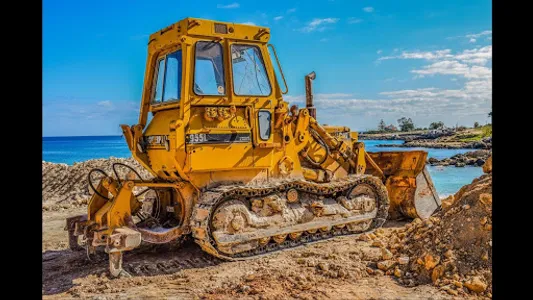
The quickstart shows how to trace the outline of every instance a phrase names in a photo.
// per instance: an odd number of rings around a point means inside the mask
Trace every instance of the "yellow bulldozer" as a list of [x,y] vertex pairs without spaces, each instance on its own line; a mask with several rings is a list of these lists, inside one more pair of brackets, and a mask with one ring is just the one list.
[[[313,72],[305,76],[306,108],[289,105],[283,98],[288,89],[274,45],[269,44],[270,28],[192,18],[187,18],[149,35],[148,53],[138,125],[121,125],[124,137],[133,157],[153,175],[152,179],[143,178],[130,166],[119,164],[113,165],[114,177],[97,168],[89,173],[89,184],[92,195],[88,203],[87,214],[70,218],[66,222],[70,247],[94,253],[99,246],[108,253],[110,274],[114,277],[127,273],[122,269],[122,253],[140,246],[141,242],[158,244],[169,243],[185,236],[191,236],[204,251],[222,259],[240,260],[263,254],[341,235],[358,234],[380,227],[388,218],[407,217],[426,218],[441,205],[425,166],[427,153],[422,151],[368,153],[355,132],[344,126],[322,126],[317,121],[313,101],[312,82],[317,75]],[[125,178],[119,178],[117,168],[130,168]],[[98,183],[93,180],[95,175],[102,177]]]

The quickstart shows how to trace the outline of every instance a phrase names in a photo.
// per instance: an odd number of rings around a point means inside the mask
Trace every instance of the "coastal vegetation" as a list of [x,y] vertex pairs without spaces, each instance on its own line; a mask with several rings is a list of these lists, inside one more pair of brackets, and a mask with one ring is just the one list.
[[[462,132],[466,132],[460,137],[466,141],[478,141],[492,135],[492,125],[491,123],[481,126],[479,122],[474,122],[473,127],[459,126],[458,125],[451,127],[446,126],[443,121],[434,121],[430,123],[428,127],[416,127],[411,118],[403,117],[397,120],[398,127],[392,124],[387,125],[385,121],[381,119],[378,124],[377,129],[370,129],[360,133],[363,134],[372,134],[401,133],[419,134],[429,130],[445,131]],[[487,116],[492,117],[492,111]],[[474,128],[474,131],[470,130]]]

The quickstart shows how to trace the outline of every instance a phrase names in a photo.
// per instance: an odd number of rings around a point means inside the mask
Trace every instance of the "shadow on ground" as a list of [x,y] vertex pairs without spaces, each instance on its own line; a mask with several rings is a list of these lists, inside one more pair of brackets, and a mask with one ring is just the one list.
[[[124,254],[123,263],[123,269],[133,276],[154,276],[168,274],[172,274],[184,269],[202,268],[216,265],[223,262],[204,252],[192,240],[187,240],[171,245],[167,244],[163,245],[143,244],[137,249]],[[100,252],[88,258],[85,250],[75,251],[69,249],[46,251],[42,253],[42,295],[53,295],[67,291],[76,285],[74,279],[85,277],[89,275],[108,276],[108,263],[107,254]]]

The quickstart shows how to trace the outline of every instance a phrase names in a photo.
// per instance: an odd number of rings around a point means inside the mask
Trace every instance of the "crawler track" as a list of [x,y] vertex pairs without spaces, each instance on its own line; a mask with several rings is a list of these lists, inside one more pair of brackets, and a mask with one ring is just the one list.
[[[242,260],[322,240],[326,240],[336,236],[350,235],[370,231],[383,225],[387,217],[389,205],[387,190],[379,178],[369,175],[350,175],[348,178],[328,183],[321,184],[304,181],[291,181],[271,183],[262,186],[228,185],[210,189],[203,193],[194,209],[191,225],[193,236],[196,243],[200,245],[203,250],[219,258],[227,260]],[[335,221],[336,226],[332,226],[327,230],[315,228],[301,230],[306,224],[293,225],[300,228],[293,233],[300,235],[296,238],[288,238],[280,243],[273,240],[275,234],[268,238],[269,242],[248,250],[233,253],[223,252],[213,235],[212,228],[213,215],[220,206],[230,201],[240,201],[248,203],[257,197],[265,197],[276,194],[278,195],[286,193],[289,189],[295,189],[301,195],[323,199],[328,198],[338,202],[339,196],[346,196],[356,187],[363,184],[370,187],[376,197],[375,209],[372,218],[361,216],[360,222],[366,222],[371,223],[362,230],[350,230],[346,225],[353,223],[353,219],[344,223],[342,219]],[[278,235],[286,234],[292,228],[280,228]]]

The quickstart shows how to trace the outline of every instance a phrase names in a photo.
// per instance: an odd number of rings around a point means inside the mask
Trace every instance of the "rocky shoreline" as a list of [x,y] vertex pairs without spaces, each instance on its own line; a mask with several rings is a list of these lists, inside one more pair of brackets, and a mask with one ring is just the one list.
[[438,131],[418,131],[399,133],[359,134],[359,140],[403,140],[404,144],[378,144],[377,147],[418,147],[444,149],[492,149],[492,137],[490,136],[483,138],[480,132],[473,129],[455,132],[450,130]]
[[477,151],[472,151],[461,154],[457,154],[449,158],[446,158],[441,160],[431,157],[426,162],[432,166],[451,166],[460,167],[471,166],[482,167],[485,163],[491,154],[491,151],[487,150],[475,150]]
[[375,147],[422,147],[426,148],[447,149],[492,149],[492,143],[488,141],[460,142],[435,141],[422,140],[415,140],[411,141],[406,141],[402,144],[379,144]]

